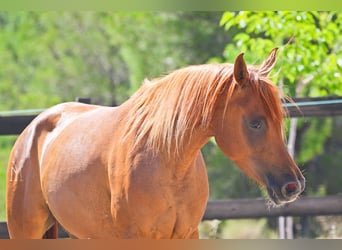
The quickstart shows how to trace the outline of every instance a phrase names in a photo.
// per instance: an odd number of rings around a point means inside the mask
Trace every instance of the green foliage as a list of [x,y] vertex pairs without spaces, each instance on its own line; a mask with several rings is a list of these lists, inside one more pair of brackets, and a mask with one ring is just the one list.
[[112,13],[105,13],[101,17],[105,24],[111,44],[119,48],[119,52],[126,63],[129,71],[131,87],[128,94],[130,94],[137,89],[144,78],[150,78],[157,77],[170,71],[188,64],[202,63],[219,51],[224,43],[218,43],[216,47],[211,46],[214,37],[223,38],[216,32],[218,29],[217,25],[219,18],[218,13],[174,13],[163,13],[148,12],[144,13],[117,13],[113,16]]
[[257,186],[251,179],[241,172],[241,170],[228,158],[227,158],[217,146],[212,139],[203,149],[202,151],[204,155],[207,167],[209,179],[210,189],[210,199],[240,198],[257,197],[261,197],[261,190]]
[[[44,108],[62,101],[71,101],[78,97],[91,97],[94,103],[105,104],[120,104],[130,96],[140,85],[143,79],[147,77],[157,77],[174,69],[188,64],[205,62],[209,58],[222,49],[225,43],[224,36],[217,34],[220,13],[207,13],[127,12],[75,12],[54,11],[50,12],[0,12],[0,32],[2,36],[0,43],[1,69],[0,74],[2,99],[7,101],[0,104],[0,109]],[[210,46],[214,40],[221,40],[216,46]]]
[[278,61],[276,71],[274,78],[276,82],[283,82],[289,88],[285,91],[291,96],[296,96],[296,86],[303,80],[312,78],[311,83],[307,85],[300,94],[307,96],[318,96],[335,94],[342,95],[342,89],[340,88],[342,63],[342,39],[341,35],[342,23],[342,13],[336,12],[300,12],[296,11],[260,12],[242,11],[244,12],[225,12],[220,23],[227,31],[238,30],[237,34],[234,37],[234,43],[227,46],[225,54],[227,60],[232,60],[231,50],[235,52],[238,50],[246,52],[246,56],[251,55],[246,59],[251,62],[260,62],[260,58],[264,58],[266,53],[274,47],[279,47]]
[[251,219],[231,220],[227,220],[221,221],[217,220],[203,221],[200,225],[200,238],[205,239],[267,239],[273,239],[277,238],[276,232],[269,229],[267,225],[267,219],[263,218],[264,219]]
[[[341,185],[342,181],[341,167],[342,157],[341,145],[342,141],[342,117],[338,117],[334,119],[329,119],[328,123],[332,128],[332,132],[330,133],[334,136],[329,137],[322,149],[321,153],[316,155],[306,162],[306,168],[304,173],[308,180],[311,180],[307,184],[306,192],[310,195],[323,195],[342,194],[342,189]],[[316,126],[322,126],[324,123],[324,119],[317,119]],[[310,135],[310,137],[321,136],[318,132]]]
[[[332,120],[329,118],[311,118],[307,123],[308,128],[304,130],[301,135],[304,139],[300,141],[300,150],[296,158],[299,164],[303,164],[307,162],[313,158],[317,155],[322,154],[324,150],[324,143],[325,141],[331,133],[332,125]],[[316,132],[319,131],[319,133]]]
[[2,136],[0,142],[0,171],[0,221],[5,221],[6,217],[5,210],[5,201],[6,201],[5,197],[6,181],[5,183],[6,177],[6,173],[7,167],[8,157],[10,153],[11,147],[10,145],[13,145],[16,138],[16,136]]
[[13,94],[21,98],[9,97],[13,100],[20,99],[11,108],[15,109],[22,108],[46,107],[62,101],[73,101],[77,96],[94,97],[96,101],[109,102],[111,96],[107,94],[114,88],[116,81],[120,82],[125,71],[122,62],[118,60],[116,51],[112,50],[100,29],[101,25],[91,12],[78,13],[68,12],[45,12],[41,13],[31,12],[19,12],[9,13],[5,12],[2,17],[6,20],[2,28],[7,31],[9,39],[0,41],[4,46],[11,49],[4,50],[9,57],[5,64],[11,68],[10,72],[2,71],[4,76],[9,77],[8,84],[18,86],[19,91]]

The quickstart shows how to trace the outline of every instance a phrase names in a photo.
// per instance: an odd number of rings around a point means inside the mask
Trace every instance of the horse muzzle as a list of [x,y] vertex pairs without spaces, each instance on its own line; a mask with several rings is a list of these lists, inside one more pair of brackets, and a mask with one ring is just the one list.
[[286,177],[284,181],[276,181],[276,180],[273,176],[269,175],[268,177],[267,175],[267,188],[268,194],[271,200],[277,205],[279,205],[294,201],[303,192],[305,188],[305,180],[301,175],[299,179],[295,178],[287,178]]

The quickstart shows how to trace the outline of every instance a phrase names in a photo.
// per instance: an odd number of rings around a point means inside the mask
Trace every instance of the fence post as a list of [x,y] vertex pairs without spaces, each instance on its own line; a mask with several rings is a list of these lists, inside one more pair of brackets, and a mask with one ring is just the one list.
[[88,98],[76,97],[75,101],[78,102],[87,104],[91,104],[91,98]]

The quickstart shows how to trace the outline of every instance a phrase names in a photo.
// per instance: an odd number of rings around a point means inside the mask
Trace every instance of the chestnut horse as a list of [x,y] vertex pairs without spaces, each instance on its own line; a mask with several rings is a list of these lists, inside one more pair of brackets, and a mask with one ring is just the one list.
[[205,164],[200,150],[210,138],[214,137],[220,149],[244,172],[267,190],[271,200],[278,204],[294,201],[304,188],[304,178],[285,147],[283,135],[283,113],[280,96],[276,87],[267,77],[276,62],[276,48],[260,66],[247,66],[241,53],[236,59],[234,64],[210,64],[185,67],[160,78],[145,82],[133,96],[118,107],[105,107],[76,103],[65,103],[57,105],[41,113],[19,136],[12,150],[9,160],[7,178],[7,219],[10,238],[42,238],[47,231],[55,238],[57,221],[74,238],[198,238],[198,226],[204,213],[209,195],[208,180]]

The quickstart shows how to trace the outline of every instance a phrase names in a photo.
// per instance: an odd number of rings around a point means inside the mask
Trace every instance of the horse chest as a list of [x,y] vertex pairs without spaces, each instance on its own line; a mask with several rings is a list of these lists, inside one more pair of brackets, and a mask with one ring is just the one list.
[[121,206],[118,212],[118,218],[122,220],[128,220],[125,234],[135,234],[141,237],[164,238],[189,238],[197,231],[197,227],[203,215],[208,197],[208,187],[206,173],[202,171],[197,173],[195,172],[184,179],[171,179],[168,172],[156,179],[152,168],[147,171],[141,171],[137,170],[130,173],[130,184],[127,190],[127,195],[128,199],[124,201],[124,206]]

